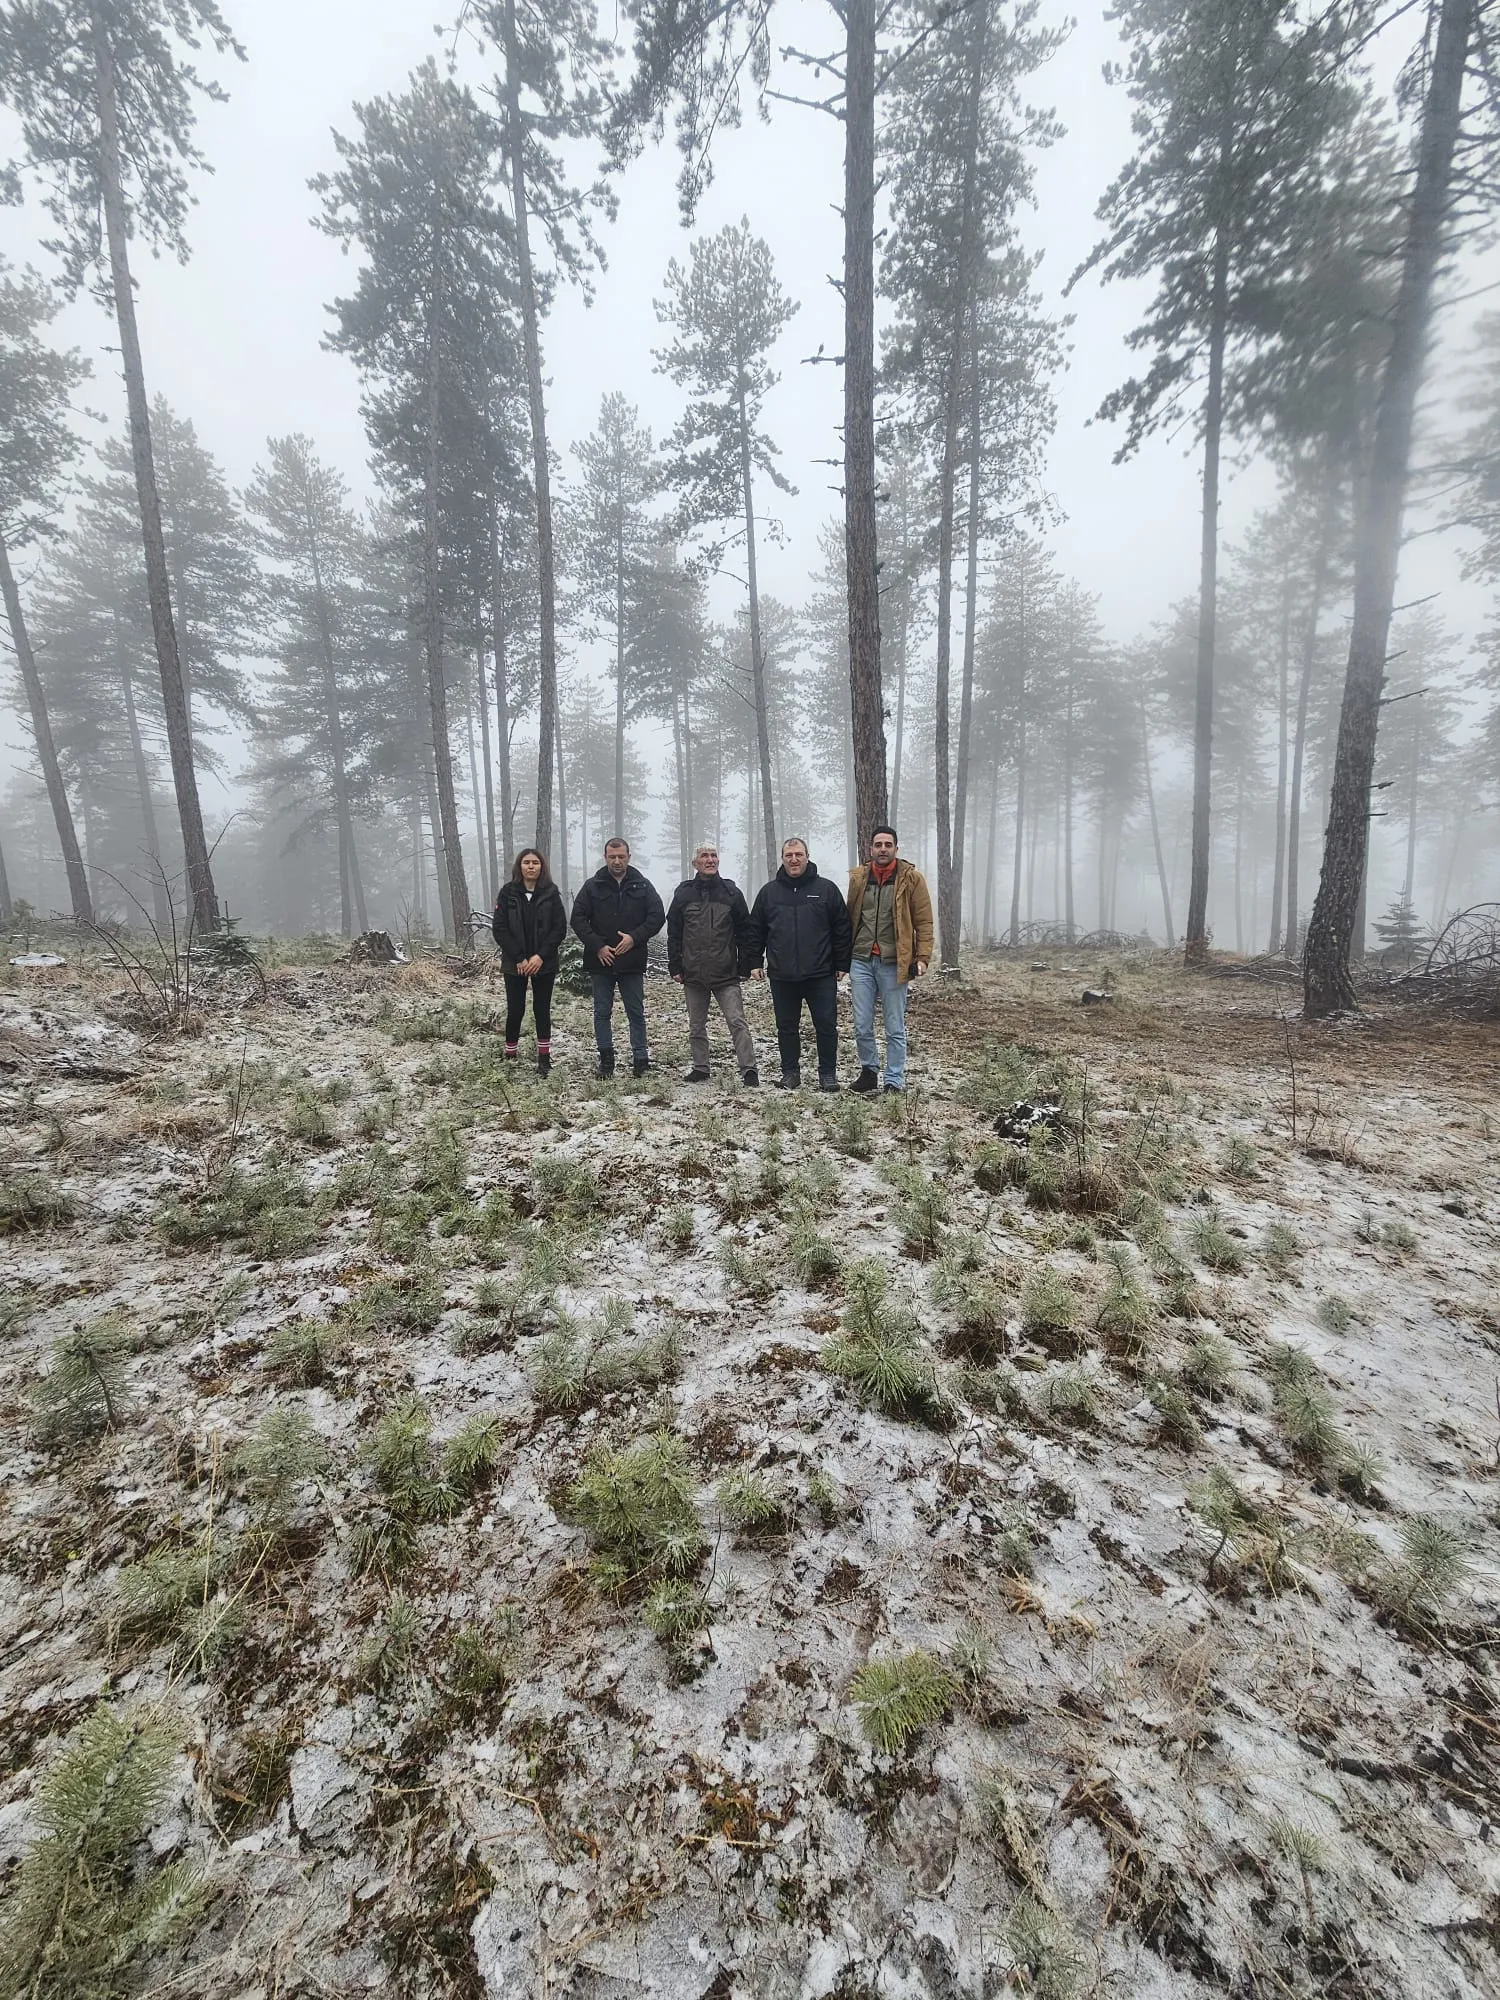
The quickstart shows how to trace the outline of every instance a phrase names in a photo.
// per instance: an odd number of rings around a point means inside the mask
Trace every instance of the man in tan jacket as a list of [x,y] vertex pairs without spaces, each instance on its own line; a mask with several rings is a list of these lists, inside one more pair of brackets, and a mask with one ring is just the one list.
[[931,899],[924,877],[914,865],[897,857],[897,833],[887,825],[873,829],[868,863],[850,872],[847,902],[854,943],[850,977],[856,1045],[861,1068],[852,1090],[871,1093],[880,1087],[879,1058],[874,1025],[878,999],[886,1035],[884,1089],[899,1092],[904,1088],[907,1045],[905,1019],[909,980],[926,974],[933,950],[934,931]]

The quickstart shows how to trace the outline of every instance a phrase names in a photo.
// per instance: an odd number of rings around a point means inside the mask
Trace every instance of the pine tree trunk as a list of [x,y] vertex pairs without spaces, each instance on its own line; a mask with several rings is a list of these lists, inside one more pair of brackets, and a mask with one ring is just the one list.
[[167,737],[180,822],[193,927],[201,932],[218,929],[219,915],[197,787],[185,685],[173,619],[160,508],[152,450],[149,413],[129,263],[127,211],[122,182],[119,125],[114,59],[101,0],[92,0],[90,18],[96,100],[100,127],[97,166],[109,250],[112,289],[126,389],[135,480],[142,522],[148,600],[161,681]]
[[1151,769],[1149,732],[1145,705],[1143,700],[1140,705],[1140,714],[1143,772],[1155,862],[1162,901],[1166,948],[1171,949],[1175,944],[1170,888],[1164,858]]
[[[495,810],[493,753],[488,689],[484,670],[485,650],[482,640],[476,644],[476,671],[477,693],[481,724],[481,747],[484,787],[484,846],[487,854],[491,904],[498,895],[500,879]],[[476,631],[483,633],[482,607],[475,604]]]
[[1419,788],[1424,730],[1421,703],[1422,696],[1418,694],[1414,697],[1418,705],[1408,798],[1406,852],[1402,899],[1404,905],[1411,905],[1413,898],[1417,835]]
[[1304,1012],[1319,1019],[1357,1003],[1349,966],[1368,855],[1369,801],[1410,462],[1415,407],[1423,372],[1459,131],[1467,54],[1474,23],[1474,0],[1442,0],[1424,111],[1417,167],[1389,347],[1382,376],[1371,465],[1356,548],[1352,632],[1341,710],[1322,872],[1309,929],[1304,964]]
[[962,934],[965,837],[976,651],[977,591],[981,490],[981,441],[979,353],[976,315],[970,359],[970,465],[967,537],[966,614],[957,762],[954,792],[954,847],[957,875],[954,896],[959,922],[959,944]]
[[[569,898],[569,870],[567,846],[568,810],[561,711],[559,704],[553,732],[555,766],[557,789],[558,834],[557,851],[560,857],[559,886],[565,900]],[[589,872],[586,844],[581,850],[581,879],[586,880]],[[580,837],[586,842],[586,815]]]
[[905,573],[906,553],[905,521],[903,508],[902,558],[903,566],[903,579],[900,589],[900,606],[896,648],[897,676],[895,733],[889,802],[892,821],[899,831],[899,804],[904,745],[907,676],[911,609],[910,604],[911,592],[909,575]]
[[857,852],[865,854],[873,827],[887,819],[886,745],[881,680],[875,485],[874,389],[874,271],[876,0],[846,0],[844,255],[845,348],[844,383],[844,485],[849,628],[849,661]]
[[118,609],[113,614],[114,645],[117,665],[121,676],[122,692],[147,854],[149,859],[154,921],[159,932],[164,933],[170,925],[171,915],[166,871],[162,861],[150,777],[134,694],[133,679],[127,652],[121,641]]
[[330,613],[324,584],[316,528],[310,505],[305,502],[304,512],[313,577],[315,609],[318,626],[325,716],[338,829],[342,935],[361,935],[369,928],[357,856],[347,780],[346,754]]
[[985,895],[981,934],[983,945],[988,946],[993,942],[994,904],[998,865],[997,839],[998,835],[998,803],[1000,784],[1000,775],[998,764],[992,775],[987,842],[987,857]]
[[17,659],[30,710],[37,752],[64,862],[73,917],[78,923],[92,923],[93,911],[88,882],[52,732],[43,686],[30,642],[17,585],[4,539],[0,536],[0,584]]
[[1277,779],[1275,810],[1275,838],[1271,917],[1268,951],[1275,956],[1282,948],[1281,930],[1286,860],[1286,820],[1289,754],[1289,700],[1291,607],[1289,587],[1284,587],[1278,659],[1278,712]]
[[[481,793],[477,763],[472,690],[466,678],[465,687],[465,732],[477,851],[481,881],[481,906],[485,909],[491,908],[495,892],[491,882],[486,859],[486,845]],[[476,661],[476,671],[482,686],[482,655]]]
[[470,906],[463,865],[447,708],[440,561],[439,483],[441,474],[443,247],[439,239],[435,244],[433,286],[427,332],[423,502],[423,630],[433,766],[435,771],[438,817],[434,827],[439,874],[447,892],[442,898],[445,933],[464,954],[473,948]]
[[1063,757],[1063,854],[1064,924],[1066,940],[1071,943],[1075,933],[1073,826],[1074,761],[1075,753],[1075,679],[1076,653],[1074,632],[1070,629],[1067,660],[1066,700]]
[[509,855],[515,841],[513,784],[511,760],[511,719],[508,695],[503,561],[497,508],[492,501],[491,538],[492,639],[493,644],[497,745],[500,781],[501,845],[503,854]]
[[1026,760],[1024,708],[1018,723],[1016,747],[1015,838],[1014,842],[1011,899],[1007,942],[1013,949],[1020,945],[1021,896],[1024,850],[1026,794]]
[[623,533],[623,497],[618,490],[619,473],[617,469],[615,569],[616,573],[616,600],[615,611],[616,633],[616,722],[615,737],[613,823],[617,833],[623,829],[625,818],[624,792],[626,685],[626,635]]
[[544,388],[540,352],[538,299],[531,256],[520,93],[521,65],[516,26],[515,0],[504,0],[502,21],[506,63],[504,84],[506,100],[505,146],[510,174],[531,430],[538,551],[539,617],[539,726],[535,845],[545,854],[551,841],[554,766],[557,762],[557,670],[554,547]]
[[3,842],[0,842],[0,923],[10,925],[14,918],[14,907],[4,853]]
[[1205,963],[1208,955],[1207,917],[1211,836],[1211,789],[1220,455],[1223,412],[1223,379],[1228,317],[1229,249],[1227,231],[1221,227],[1216,231],[1211,284],[1208,385],[1205,405],[1199,621],[1196,670],[1191,872],[1184,960],[1189,967]]
[[672,727],[675,781],[678,813],[680,877],[685,879],[689,871],[688,845],[690,840],[686,781],[683,750],[683,736],[678,691],[674,686],[672,702]]
[[452,939],[455,933],[454,914],[451,899],[451,880],[445,867],[444,859],[440,799],[435,773],[434,760],[430,746],[425,746],[423,763],[426,794],[426,814],[430,837],[433,872],[437,886],[440,920],[444,939]]
[[1303,634],[1301,666],[1292,748],[1292,763],[1288,805],[1286,911],[1283,942],[1286,955],[1296,958],[1300,951],[1300,911],[1299,902],[1301,834],[1300,826],[1305,750],[1311,687],[1316,660],[1318,629],[1326,580],[1332,509],[1336,490],[1331,473],[1326,480],[1320,507],[1318,532],[1307,618]]
[[744,386],[745,378],[744,357],[737,350],[738,414],[742,493],[745,525],[752,676],[752,692],[760,782],[767,873],[774,874],[777,860],[769,720],[759,598],[750,427]]

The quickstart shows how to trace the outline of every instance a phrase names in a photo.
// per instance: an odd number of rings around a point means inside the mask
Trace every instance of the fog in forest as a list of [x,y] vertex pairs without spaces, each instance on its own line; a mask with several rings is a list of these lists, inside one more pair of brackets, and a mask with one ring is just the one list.
[[[111,243],[96,64],[61,5],[3,9],[0,85],[17,201],[0,215],[4,278],[0,496],[9,610],[0,819],[4,908],[138,922],[195,901],[182,780],[196,784],[217,909],[246,933],[467,935],[533,838],[574,890],[617,829],[663,887],[707,838],[752,890],[793,831],[837,874],[876,811],[935,884],[951,964],[963,943],[1035,944],[1109,932],[1295,956],[1318,891],[1345,688],[1360,535],[1374,516],[1407,251],[1417,132],[1437,98],[1416,15],[1238,8],[1239,154],[1215,159],[1204,135],[1226,101],[1215,8],[1130,0],[1109,20],[1053,4],[890,9],[879,25],[875,111],[875,503],[885,795],[856,772],[850,740],[872,680],[851,675],[844,360],[849,329],[841,17],[806,0],[775,10],[763,80],[747,60],[689,224],[679,208],[681,90],[628,119],[636,13],[481,5],[440,30],[407,0],[274,0],[177,10],[202,44],[186,50],[164,6],[115,0],[103,13],[167,22],[157,69],[124,41],[112,54],[123,119],[119,244]],[[1372,771],[1350,780],[1371,832],[1348,948],[1403,950],[1494,893],[1497,839],[1500,348],[1482,130],[1461,132],[1425,319],[1396,578]],[[145,403],[132,450],[112,249],[130,260]],[[139,462],[150,442],[165,568],[152,601]],[[1211,441],[1219,454],[1218,530],[1205,548],[1202,505]],[[176,741],[161,629],[166,605],[181,672]]]

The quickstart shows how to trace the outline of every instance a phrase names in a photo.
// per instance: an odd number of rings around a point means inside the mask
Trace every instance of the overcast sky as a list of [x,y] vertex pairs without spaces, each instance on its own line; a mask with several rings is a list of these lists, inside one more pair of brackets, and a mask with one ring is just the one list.
[[[432,30],[439,0],[224,0],[249,61],[217,66],[231,101],[203,106],[198,139],[216,171],[199,179],[187,266],[136,259],[147,384],[187,416],[236,486],[245,483],[270,434],[302,430],[343,470],[357,499],[370,494],[353,368],[321,348],[329,301],[350,283],[351,264],[314,226],[309,178],[333,164],[332,130],[352,131],[352,102],[400,90],[414,65],[445,46]],[[1061,288],[1094,239],[1096,200],[1129,151],[1128,100],[1100,74],[1119,47],[1101,9],[1086,7],[1064,49],[1031,82],[1033,100],[1057,109],[1068,135],[1040,164],[1037,208],[1023,226],[1045,257],[1042,280],[1050,306],[1076,314],[1047,482],[1065,518],[1053,538],[1061,566],[1099,596],[1108,631],[1132,638],[1196,583],[1198,476],[1192,438],[1154,439],[1128,466],[1114,467],[1115,430],[1088,421],[1101,396],[1129,370],[1124,338],[1145,300],[1140,289],[1084,282],[1064,307]],[[770,243],[784,287],[802,306],[780,347],[781,380],[764,412],[798,494],[779,503],[787,541],[764,555],[764,586],[794,604],[802,601],[820,524],[839,508],[833,470],[816,462],[839,452],[840,371],[803,365],[802,356],[842,348],[841,303],[829,280],[841,256],[841,127],[818,113],[778,104],[768,125],[753,116],[719,141],[716,178],[696,224],[707,231],[744,215]],[[651,349],[660,336],[652,305],[670,257],[687,255],[675,197],[676,158],[670,147],[646,153],[622,178],[618,221],[603,232],[608,261],[591,306],[565,291],[543,332],[553,444],[571,467],[571,444],[592,429],[602,393],[623,390],[658,435],[675,421],[679,393],[652,372]],[[57,332],[94,356],[98,377],[88,398],[123,428],[123,394],[103,312],[85,298],[64,313]],[[1449,544],[1419,543],[1402,589],[1443,589],[1449,615],[1473,617]],[[774,38],[825,51],[836,45],[836,19],[822,0],[781,0]],[[46,230],[37,205],[0,215],[0,242],[16,260],[48,264],[35,245]],[[1223,525],[1231,538],[1271,490],[1263,467],[1229,478]],[[1066,18],[1057,0],[1044,0],[1043,18]],[[485,70],[470,57],[466,71],[478,83]]]

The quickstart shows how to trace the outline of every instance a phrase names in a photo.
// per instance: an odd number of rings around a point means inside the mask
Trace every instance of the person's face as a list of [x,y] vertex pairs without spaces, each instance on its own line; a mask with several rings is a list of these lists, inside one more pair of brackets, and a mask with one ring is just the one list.
[[698,874],[705,876],[717,876],[719,869],[719,857],[716,850],[709,848],[702,848],[695,857],[695,864]]
[[794,841],[786,844],[782,851],[782,862],[788,876],[794,878],[798,877],[805,871],[808,861],[808,851],[804,844]]
[[882,867],[886,866],[895,859],[897,851],[897,841],[888,833],[878,833],[871,840],[871,858],[874,863]]
[[617,879],[622,878],[629,865],[629,851],[624,843],[610,843],[605,850],[605,863],[611,875]]
[[541,856],[534,854],[528,854],[521,857],[520,870],[523,883],[529,888],[534,888],[539,880],[542,868]]

